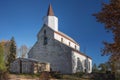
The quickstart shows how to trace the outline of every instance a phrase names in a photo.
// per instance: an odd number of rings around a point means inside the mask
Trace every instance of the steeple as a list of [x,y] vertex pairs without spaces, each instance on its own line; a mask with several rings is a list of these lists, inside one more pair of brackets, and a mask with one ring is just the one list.
[[54,13],[51,5],[51,3],[48,8],[48,10],[47,14],[44,18],[44,24],[45,24],[52,29],[56,31],[58,31],[58,19],[55,15],[54,17]]
[[54,16],[54,14],[51,4],[49,4],[48,13],[47,11],[47,16]]

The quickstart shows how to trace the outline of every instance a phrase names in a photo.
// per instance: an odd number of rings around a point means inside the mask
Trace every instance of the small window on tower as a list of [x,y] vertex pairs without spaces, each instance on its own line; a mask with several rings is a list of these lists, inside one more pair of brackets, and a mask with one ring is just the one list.
[[42,44],[47,45],[48,41],[48,39],[46,35],[46,30],[44,30],[44,43]]
[[44,45],[47,45],[48,41],[48,39],[45,35],[44,40]]
[[46,35],[46,30],[44,30],[44,35]]

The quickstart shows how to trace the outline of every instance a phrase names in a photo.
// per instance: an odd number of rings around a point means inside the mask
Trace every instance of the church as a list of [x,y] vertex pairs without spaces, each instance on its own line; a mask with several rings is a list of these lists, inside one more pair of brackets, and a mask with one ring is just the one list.
[[80,45],[73,39],[67,35],[59,31],[58,27],[59,27],[58,23],[58,19],[54,14],[51,4],[50,4],[48,8],[48,10],[47,14],[44,18],[43,23],[44,23],[41,29],[38,33],[37,36],[37,40],[36,42],[28,53],[28,58],[35,59],[41,62],[50,63],[51,72],[52,71],[59,71],[61,73],[65,74],[69,74],[78,72],[82,72],[91,73],[92,71],[92,58],[81,52],[80,51]]

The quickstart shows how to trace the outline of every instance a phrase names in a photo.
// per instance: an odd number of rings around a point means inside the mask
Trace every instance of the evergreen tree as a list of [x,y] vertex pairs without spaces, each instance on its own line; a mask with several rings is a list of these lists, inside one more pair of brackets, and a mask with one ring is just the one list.
[[96,64],[94,64],[92,68],[92,72],[98,72],[98,68]]
[[8,70],[10,67],[10,63],[12,63],[16,58],[16,44],[13,36],[10,41],[11,45],[10,43],[10,52],[8,56]]
[[102,49],[102,54],[105,55],[111,54],[110,55],[110,60],[113,66],[112,65],[113,69],[112,67],[113,70],[111,71],[115,72],[114,67],[115,67],[114,65],[117,60],[120,60],[120,56],[119,58],[120,54],[120,0],[110,0],[110,3],[108,4],[103,4],[102,10],[99,12],[93,15],[96,17],[97,21],[104,24],[105,25],[105,29],[109,32],[112,32],[113,36],[113,42],[103,42],[104,46],[103,51]]
[[107,70],[106,64],[105,63],[101,63],[98,67],[100,68],[100,72],[101,72],[105,73]]

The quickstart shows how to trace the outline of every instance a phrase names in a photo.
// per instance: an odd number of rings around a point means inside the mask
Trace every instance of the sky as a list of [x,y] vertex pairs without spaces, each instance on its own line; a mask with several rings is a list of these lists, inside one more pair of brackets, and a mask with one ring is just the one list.
[[57,16],[59,20],[59,31],[61,31],[71,37],[75,40],[80,44],[80,51],[83,52],[89,56],[93,59],[93,63],[99,64],[107,61],[108,60],[108,56],[101,56],[101,50],[104,46],[103,47],[102,41],[106,41],[111,42],[112,40],[112,34],[110,33],[106,33],[106,31],[103,24],[96,22],[96,18],[91,15],[100,11],[102,7],[102,4],[103,2],[108,3],[108,0],[0,0],[0,40],[10,40],[13,35],[14,37],[18,48],[19,47],[22,45],[27,45],[28,47],[32,47],[35,43],[37,40],[37,34],[43,25],[43,17],[46,16],[49,3],[51,3],[54,11],[55,16]]

